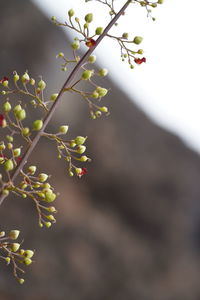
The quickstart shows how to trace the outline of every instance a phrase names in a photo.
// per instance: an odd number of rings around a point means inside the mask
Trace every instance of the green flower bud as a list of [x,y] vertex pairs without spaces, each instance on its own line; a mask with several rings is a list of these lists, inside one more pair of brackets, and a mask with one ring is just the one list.
[[72,49],[77,50],[80,48],[80,44],[79,41],[74,41],[71,45]]
[[21,148],[17,148],[13,150],[14,157],[19,157],[21,153]]
[[133,41],[134,43],[138,45],[139,44],[143,41],[143,38],[139,36],[136,36]]
[[71,140],[70,143],[70,147],[74,148],[76,145],[75,141],[73,140]]
[[78,136],[75,138],[75,141],[76,145],[80,145],[84,144],[85,140],[86,142],[86,137]]
[[29,166],[28,168],[28,172],[32,174],[30,175],[34,175],[36,171],[37,167],[36,169],[36,166]]
[[43,121],[41,120],[35,120],[33,123],[33,130],[38,131],[42,128],[43,124]]
[[77,175],[81,173],[82,171],[82,169],[80,168],[76,168],[75,170]]
[[81,156],[80,159],[81,162],[85,162],[88,161],[88,157],[86,156]]
[[19,104],[15,106],[13,110],[15,114],[19,111],[23,109],[22,108],[20,104]]
[[15,71],[13,78],[14,82],[17,82],[19,80],[19,76]]
[[153,3],[152,2],[151,7],[156,8],[157,7],[157,3]]
[[51,225],[51,222],[44,222],[44,223],[47,228],[51,227],[52,223]]
[[51,17],[52,22],[55,22],[56,21],[56,17],[54,16]]
[[69,176],[72,177],[74,176],[74,173],[71,171],[69,171]]
[[96,60],[96,56],[95,55],[91,55],[90,57],[89,55],[88,62],[90,63],[94,63]]
[[128,34],[129,33],[125,32],[122,34],[122,38],[127,39],[128,39]]
[[93,20],[93,15],[94,14],[90,13],[85,16],[85,20],[87,23],[91,23]]
[[27,84],[25,83],[29,82],[30,78],[27,72],[25,72],[21,78],[22,82],[22,83]]
[[91,97],[95,99],[99,98],[99,93],[96,91],[94,91],[91,95]]
[[13,170],[14,169],[14,165],[12,160],[11,159],[7,160],[4,164],[4,168],[6,172],[7,171],[8,172]]
[[56,222],[56,220],[54,216],[53,215],[50,215],[46,216],[47,219],[53,222]]
[[46,83],[42,80],[41,79],[38,83],[38,88],[39,86],[40,90],[44,90],[46,86]]
[[50,101],[55,101],[57,99],[58,95],[58,93],[54,93],[55,94],[52,94],[50,99],[52,100]]
[[6,138],[8,142],[13,142],[13,140],[14,140],[12,136],[8,135],[7,134]]
[[45,183],[41,186],[46,189],[51,189],[51,185],[49,183]]
[[11,246],[11,251],[16,252],[19,250],[20,246],[20,244],[18,243],[13,243]]
[[6,114],[7,113],[11,110],[11,105],[7,100],[3,105],[3,110]]
[[20,233],[20,231],[18,230],[12,230],[8,233],[10,234],[8,235],[10,239],[15,240],[17,239]]
[[99,97],[103,97],[107,94],[108,90],[104,88],[100,87],[98,87],[97,86],[96,91],[99,95]]
[[86,148],[87,147],[83,145],[79,145],[77,148],[77,153],[82,154],[85,152]]
[[4,237],[5,236],[5,232],[3,231],[1,231],[0,234],[0,238]]
[[19,284],[22,284],[26,281],[22,278],[19,278],[18,280]]
[[93,74],[93,71],[91,70],[86,70],[82,73],[82,77],[80,77],[84,80],[89,80]]
[[26,128],[23,128],[21,132],[23,136],[27,137],[30,133],[30,129],[28,127],[24,127]]
[[101,35],[103,33],[104,29],[101,27],[97,27],[95,32],[97,36],[98,35]]
[[16,114],[15,114],[17,119],[20,121],[24,120],[26,117],[26,111],[24,109],[20,109],[22,110],[16,112]]
[[45,201],[49,203],[54,201],[56,198],[56,194],[55,194],[51,191],[52,192],[48,191],[46,192],[45,193]]
[[66,134],[68,131],[69,126],[65,125],[63,125],[59,127],[59,133]]
[[32,258],[34,254],[34,251],[30,250],[25,250],[24,252],[24,256],[27,258]]
[[50,206],[52,207],[48,207],[47,210],[52,213],[56,213],[57,212],[55,208],[56,207]]
[[31,264],[32,262],[33,261],[29,258],[28,257],[24,258],[24,261],[23,261],[26,266],[27,264],[27,266]]
[[8,143],[7,146],[10,151],[13,147],[13,144],[12,143]]
[[74,16],[75,13],[73,9],[71,9],[68,11],[68,15],[70,18]]
[[9,265],[11,260],[10,257],[6,257],[5,260],[7,264],[8,265]]
[[89,23],[85,23],[84,25],[84,29],[87,29],[89,27]]
[[100,69],[98,73],[100,77],[101,75],[102,77],[107,75],[108,74],[108,70],[104,68],[105,69]]
[[5,189],[3,189],[2,192],[3,195],[8,196],[9,194],[9,190]]
[[38,176],[38,180],[41,182],[44,182],[48,179],[48,175],[44,173],[40,173]]
[[140,49],[136,52],[139,54],[143,54],[144,53],[143,49]]
[[8,80],[4,80],[2,83],[2,84],[4,87],[8,87]]
[[164,0],[158,0],[157,4],[158,3],[159,4],[163,4],[164,2]]
[[101,111],[107,113],[108,112],[108,108],[104,106],[100,108]]
[[101,111],[97,110],[95,113],[96,116],[99,117],[102,115]]
[[35,79],[33,78],[31,78],[29,82],[33,87],[35,84]]
[[5,149],[6,147],[4,143],[2,142],[1,141],[0,147],[0,151],[6,150]]

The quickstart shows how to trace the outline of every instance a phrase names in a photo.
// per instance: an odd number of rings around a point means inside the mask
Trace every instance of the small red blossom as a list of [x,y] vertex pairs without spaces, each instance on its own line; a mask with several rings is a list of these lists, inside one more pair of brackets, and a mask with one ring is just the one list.
[[88,168],[82,168],[82,171],[78,174],[79,178],[86,174],[88,172],[87,169]]
[[3,126],[5,122],[5,118],[3,114],[0,114],[0,127],[4,127]]
[[144,57],[142,58],[136,58],[134,59],[135,63],[140,65],[141,64],[145,62],[146,64],[146,58]]
[[89,38],[85,44],[87,45],[85,46],[89,46],[87,47],[91,48],[96,45],[96,41],[93,39]]
[[16,158],[17,162],[20,162],[22,160],[22,156],[21,158],[20,156]]
[[0,83],[4,83],[2,82],[7,81],[9,80],[8,77],[4,76],[0,81]]

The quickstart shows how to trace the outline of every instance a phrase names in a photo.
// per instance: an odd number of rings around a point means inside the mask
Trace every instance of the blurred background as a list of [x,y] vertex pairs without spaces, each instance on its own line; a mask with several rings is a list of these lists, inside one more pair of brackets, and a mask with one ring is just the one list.
[[[22,286],[15,282],[10,269],[1,262],[0,273],[0,300],[28,299],[33,300],[125,300],[200,300],[199,278],[200,272],[200,187],[199,183],[200,173],[200,156],[188,147],[179,137],[156,124],[135,104],[139,99],[121,90],[121,85],[110,77],[102,83],[112,90],[103,103],[110,108],[111,116],[94,121],[89,118],[88,109],[83,100],[67,94],[48,128],[54,132],[61,124],[69,124],[71,136],[88,135],[87,145],[88,153],[93,160],[88,166],[88,174],[81,179],[68,177],[65,165],[57,159],[54,146],[45,140],[40,142],[30,160],[32,164],[39,164],[39,170],[52,174],[51,181],[61,194],[56,203],[58,209],[57,224],[50,229],[38,229],[36,212],[30,200],[11,197],[4,202],[0,209],[0,221],[1,230],[19,228],[24,236],[24,246],[36,249],[35,258],[36,262],[27,270],[26,283]],[[47,94],[56,93],[64,81],[66,75],[59,70],[59,61],[54,58],[59,51],[70,53],[69,43],[72,38],[53,25],[35,3],[25,0],[0,1],[0,79],[4,76],[10,77],[14,69],[22,74],[27,69],[33,78],[42,75],[49,88]],[[140,67],[138,73],[146,74],[146,67]],[[70,8],[66,2],[62,9],[66,11]],[[120,71],[122,77],[126,74]]]

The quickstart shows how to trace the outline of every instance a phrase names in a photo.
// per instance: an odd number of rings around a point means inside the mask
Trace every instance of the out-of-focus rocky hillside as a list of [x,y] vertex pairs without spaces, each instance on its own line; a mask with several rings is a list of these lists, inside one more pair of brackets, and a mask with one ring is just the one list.
[[[89,119],[87,107],[82,100],[70,95],[63,96],[63,103],[50,125],[51,129],[62,124],[69,124],[72,137],[79,134],[88,136],[87,149],[93,160],[88,167],[89,173],[81,179],[68,177],[65,164],[56,159],[56,149],[46,141],[40,143],[31,159],[31,164],[39,162],[41,170],[52,174],[52,180],[61,194],[56,204],[58,208],[57,224],[48,230],[38,228],[36,213],[32,204],[28,199],[7,198],[0,208],[0,228],[7,229],[20,228],[25,238],[24,244],[36,249],[35,262],[27,271],[25,285],[19,286],[13,278],[8,267],[1,263],[0,268],[0,300],[87,300],[200,300],[199,278],[200,274],[200,204],[200,157],[184,145],[180,139],[155,125],[110,79],[104,83],[107,87],[111,87],[110,95],[104,100],[104,104],[109,106],[111,113],[109,117],[93,121]],[[59,69],[59,62],[53,58],[60,51],[69,52],[67,39],[62,31],[52,25],[29,0],[7,1],[0,0],[0,78],[5,75],[10,77],[13,70],[23,73],[27,69],[33,76],[42,75],[49,87],[49,93],[56,92],[64,80],[65,76]]]

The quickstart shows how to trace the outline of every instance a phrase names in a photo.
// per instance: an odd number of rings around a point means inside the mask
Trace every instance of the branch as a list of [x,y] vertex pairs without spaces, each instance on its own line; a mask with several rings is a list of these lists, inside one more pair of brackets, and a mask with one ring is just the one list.
[[[61,97],[64,92],[67,88],[69,88],[71,83],[82,66],[87,60],[88,58],[95,49],[106,35],[111,28],[116,22],[119,18],[124,12],[128,6],[132,1],[133,0],[128,0],[120,10],[110,22],[104,30],[103,32],[95,42],[95,45],[90,48],[83,56],[74,68],[65,82],[60,91],[55,102],[54,103],[51,107],[44,120],[42,129],[38,132],[32,141],[31,145],[28,147],[21,160],[17,167],[15,169],[13,173],[10,178],[10,181],[13,182],[16,178],[23,167],[26,163],[28,159],[38,142],[40,138],[43,134],[45,129],[52,117],[56,109],[59,105],[61,101]],[[0,205],[1,205],[6,197],[7,196],[2,194],[0,197]],[[5,184],[2,189],[5,188],[7,184]]]

